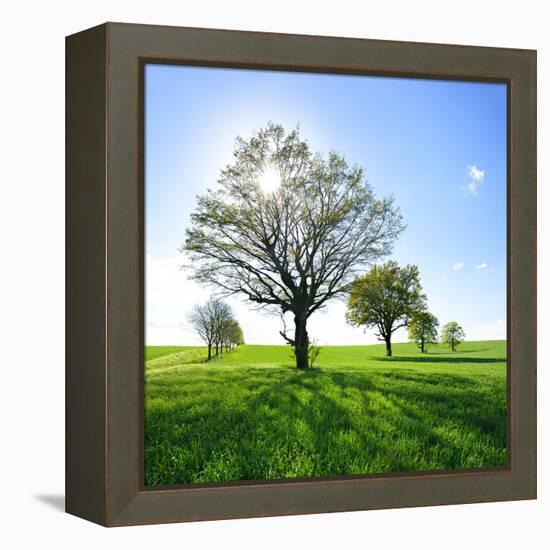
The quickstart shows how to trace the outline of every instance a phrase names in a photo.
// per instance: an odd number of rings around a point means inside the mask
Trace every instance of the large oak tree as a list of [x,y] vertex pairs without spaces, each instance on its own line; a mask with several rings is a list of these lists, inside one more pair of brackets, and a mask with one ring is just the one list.
[[311,152],[307,143],[301,139],[298,130],[286,132],[282,126],[271,123],[247,139],[237,138],[233,163],[222,170],[216,188],[199,197],[188,228],[183,249],[189,253],[193,277],[197,281],[218,287],[224,295],[241,294],[261,308],[270,308],[283,316],[290,312],[296,325],[292,336],[281,330],[282,337],[293,346],[297,368],[308,368],[308,342],[307,321],[312,314],[325,306],[330,299],[346,292],[353,277],[377,260],[389,254],[394,241],[403,229],[400,212],[391,197],[377,198],[365,180],[363,170],[356,166],[350,167],[342,156],[333,151],[326,157]]

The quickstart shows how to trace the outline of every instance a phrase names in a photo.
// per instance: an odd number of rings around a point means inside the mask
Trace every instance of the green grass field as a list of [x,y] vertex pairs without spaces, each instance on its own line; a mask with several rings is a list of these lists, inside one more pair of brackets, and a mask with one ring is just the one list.
[[294,368],[289,348],[284,346],[245,346],[204,364],[207,349],[198,347],[150,347],[146,349],[145,428],[145,485],[156,485],[362,474],[442,469],[495,467],[506,463],[506,346],[504,341],[466,342],[454,353],[444,346],[433,346],[428,354],[420,354],[413,344],[394,344],[394,358],[384,358],[384,347],[379,345],[323,348],[316,368],[304,371]]

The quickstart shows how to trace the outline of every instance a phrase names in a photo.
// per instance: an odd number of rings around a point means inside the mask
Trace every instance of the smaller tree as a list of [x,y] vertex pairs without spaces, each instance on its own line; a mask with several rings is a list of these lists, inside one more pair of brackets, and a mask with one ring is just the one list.
[[347,321],[354,326],[374,327],[378,329],[377,338],[386,343],[386,355],[391,357],[392,353],[391,339],[394,332],[400,328],[407,326],[409,318],[416,312],[425,309],[426,297],[422,291],[418,267],[414,265],[400,267],[397,262],[391,260],[379,266],[373,266],[369,272],[356,278],[352,283],[348,300]]
[[437,331],[439,324],[439,322],[433,314],[427,311],[420,311],[413,313],[409,321],[408,328],[409,340],[416,343],[421,351],[421,353],[426,353],[429,346],[433,344],[437,343]]
[[457,346],[463,342],[465,338],[465,333],[461,326],[455,321],[452,321],[443,326],[441,337],[441,341],[450,345],[452,351],[455,351]]

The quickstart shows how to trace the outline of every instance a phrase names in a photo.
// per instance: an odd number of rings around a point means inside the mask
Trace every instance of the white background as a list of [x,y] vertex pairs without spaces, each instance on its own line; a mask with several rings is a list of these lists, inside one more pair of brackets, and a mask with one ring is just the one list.
[[[0,340],[1,344],[0,413],[0,543],[1,547],[116,548],[296,548],[457,548],[547,548],[549,543],[550,491],[548,478],[550,382],[543,345],[550,328],[548,285],[541,282],[550,279],[550,264],[542,249],[549,249],[548,221],[542,220],[541,211],[550,212],[549,195],[542,183],[550,171],[549,139],[550,127],[550,43],[545,1],[376,1],[235,1],[96,0],[87,2],[8,2],[2,6],[0,93],[0,225]],[[62,513],[64,471],[64,36],[101,23],[105,20],[390,39],[539,49],[539,64],[539,501],[456,506],[112,529],[104,529]]]

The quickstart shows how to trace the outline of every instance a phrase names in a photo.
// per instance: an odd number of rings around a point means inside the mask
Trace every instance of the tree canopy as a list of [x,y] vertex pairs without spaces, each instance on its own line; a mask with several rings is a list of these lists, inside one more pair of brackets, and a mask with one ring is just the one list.
[[442,329],[441,337],[441,341],[448,344],[451,347],[452,351],[455,351],[457,346],[462,343],[465,339],[465,333],[461,326],[455,321],[451,321],[444,325]]
[[223,335],[223,342],[227,349],[231,349],[236,346],[244,344],[244,334],[242,329],[239,323],[236,319],[231,319],[228,323],[225,331]]
[[351,325],[369,328],[373,327],[378,330],[377,337],[386,343],[386,356],[392,356],[391,340],[393,332],[406,325],[413,314],[426,309],[426,297],[422,291],[418,267],[414,265],[400,267],[397,262],[391,260],[381,265],[375,265],[367,273],[356,278],[353,282],[348,300],[347,320]]
[[[297,367],[308,368],[308,345],[307,320],[312,314],[326,305],[329,300],[348,291],[354,276],[391,252],[393,243],[404,228],[401,215],[392,197],[378,198],[365,180],[362,168],[348,165],[343,156],[331,151],[326,157],[312,152],[307,143],[300,138],[298,128],[287,133],[281,125],[271,123],[254,134],[249,139],[237,138],[233,163],[222,170],[216,188],[199,197],[196,208],[192,214],[183,249],[189,254],[194,280],[217,287],[223,295],[241,294],[260,308],[268,308],[282,315],[292,313],[295,326],[293,337],[281,330],[282,337],[294,347]],[[270,186],[263,185],[266,174],[270,174]]]
[[422,353],[426,353],[429,346],[433,344],[437,343],[437,330],[439,325],[439,321],[433,314],[428,311],[417,311],[412,314],[408,324],[408,329],[409,341],[417,343],[417,344]]

